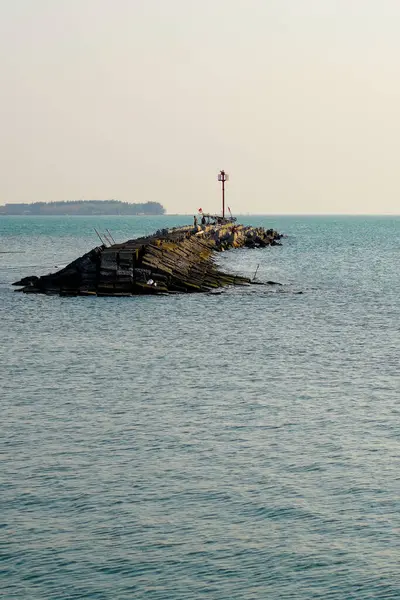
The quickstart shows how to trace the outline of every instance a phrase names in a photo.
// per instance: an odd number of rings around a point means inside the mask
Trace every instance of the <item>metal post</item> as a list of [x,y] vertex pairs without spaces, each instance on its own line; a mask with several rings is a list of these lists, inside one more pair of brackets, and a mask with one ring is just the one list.
[[223,170],[221,170],[218,175],[218,179],[222,184],[222,217],[225,218],[225,183],[228,179],[228,174]]
[[225,174],[224,170],[221,171],[222,179],[222,217],[225,218]]

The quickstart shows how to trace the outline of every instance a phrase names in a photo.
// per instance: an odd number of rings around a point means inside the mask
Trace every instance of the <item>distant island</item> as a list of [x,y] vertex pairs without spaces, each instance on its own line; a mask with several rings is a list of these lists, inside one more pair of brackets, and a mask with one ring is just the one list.
[[79,200],[77,201],[39,202],[32,203],[6,204],[0,207],[0,215],[73,215],[81,215],[85,216],[96,215],[161,215],[165,214],[165,209],[159,202],[135,203],[131,203],[114,200]]

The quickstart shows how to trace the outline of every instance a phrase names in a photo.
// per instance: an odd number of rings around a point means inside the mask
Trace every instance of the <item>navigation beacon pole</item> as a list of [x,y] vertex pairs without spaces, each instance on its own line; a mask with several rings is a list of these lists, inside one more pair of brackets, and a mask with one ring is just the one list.
[[223,170],[222,169],[218,175],[218,179],[222,184],[222,217],[225,218],[225,182],[228,181],[229,177],[227,173]]

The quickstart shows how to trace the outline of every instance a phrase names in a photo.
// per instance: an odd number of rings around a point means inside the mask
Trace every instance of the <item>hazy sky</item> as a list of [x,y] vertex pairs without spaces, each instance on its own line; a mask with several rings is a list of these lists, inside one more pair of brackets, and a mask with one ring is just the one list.
[[226,200],[234,212],[265,213],[400,213],[400,0],[0,0],[0,158],[1,162],[0,203],[13,202],[114,198],[131,202],[161,201],[169,212],[193,212],[199,207],[212,211],[219,209],[220,201],[217,173],[223,167],[230,175]]

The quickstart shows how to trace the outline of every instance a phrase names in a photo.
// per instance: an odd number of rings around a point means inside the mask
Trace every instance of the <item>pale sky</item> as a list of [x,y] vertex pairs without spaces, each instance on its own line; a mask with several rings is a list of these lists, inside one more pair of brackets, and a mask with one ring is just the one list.
[[0,158],[1,162],[0,203],[113,198],[131,202],[160,201],[170,213],[192,213],[199,207],[213,212],[221,207],[217,171],[224,169],[231,175],[227,188],[227,203],[235,213],[400,213],[400,0],[0,0]]

